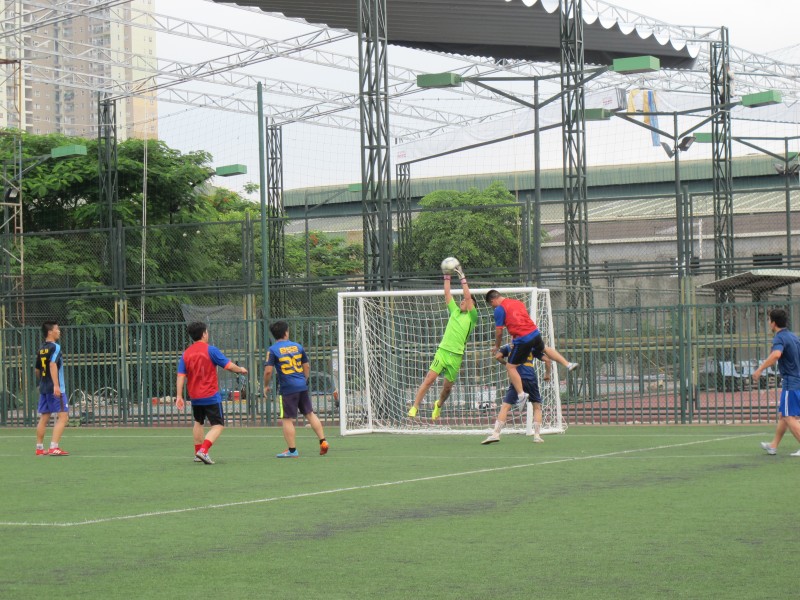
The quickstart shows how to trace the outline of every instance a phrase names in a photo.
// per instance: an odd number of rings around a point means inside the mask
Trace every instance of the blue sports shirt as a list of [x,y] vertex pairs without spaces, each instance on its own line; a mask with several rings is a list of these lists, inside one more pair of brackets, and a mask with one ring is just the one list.
[[308,363],[308,358],[304,349],[299,343],[288,340],[281,340],[272,345],[269,349],[265,365],[271,365],[277,374],[279,394],[286,395],[308,390],[306,379],[303,369],[303,364]]
[[50,374],[50,364],[54,362],[57,366],[59,385],[62,394],[66,394],[64,381],[63,364],[63,356],[61,350],[61,346],[55,342],[44,342],[37,352],[36,361],[36,368],[40,371],[39,390],[41,395],[54,394],[54,387],[52,378]]
[[792,332],[785,328],[778,331],[773,338],[772,351],[777,350],[781,351],[781,356],[778,361],[778,365],[782,380],[782,386],[784,390],[800,390],[800,339]]

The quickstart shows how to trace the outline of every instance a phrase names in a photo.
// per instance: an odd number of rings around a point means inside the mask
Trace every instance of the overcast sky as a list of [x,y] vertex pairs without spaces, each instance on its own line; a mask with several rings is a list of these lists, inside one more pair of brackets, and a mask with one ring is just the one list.
[[[619,0],[616,5],[672,24],[710,27],[727,26],[734,46],[792,63],[800,63],[800,39],[797,34],[800,23],[800,0],[741,2],[717,0],[671,0],[665,3],[646,0]],[[202,148],[211,151],[216,165],[236,163],[248,164],[249,175],[227,179],[223,185],[239,190],[248,181],[258,181],[256,124],[251,117],[220,111],[189,109],[180,105],[160,103],[159,135],[168,143],[183,150]],[[356,181],[360,178],[358,134],[307,125],[293,124],[284,128],[284,184],[287,189]],[[184,17],[236,31],[254,33],[275,39],[285,39],[306,31],[302,25],[200,0],[157,0],[156,12]],[[351,72],[317,67],[302,62],[279,59],[246,68],[253,75],[274,80],[295,82],[322,88],[357,91],[357,75]],[[447,160],[466,163],[462,170],[469,172],[504,170],[525,170],[530,168],[530,149],[509,144],[505,149],[495,145],[487,157],[463,155]],[[158,56],[192,63],[233,53],[238,50],[218,45],[203,45],[177,36],[158,35]],[[434,72],[449,70],[456,66],[445,63],[448,59],[394,47],[389,52],[389,62],[399,66]],[[464,114],[475,111],[475,100],[465,97],[448,99],[449,104],[439,106],[434,99],[417,94],[407,97],[408,101]],[[273,106],[306,106],[309,101],[290,98],[279,94],[268,94],[265,101]],[[352,55],[357,51],[353,38],[321,49]],[[232,88],[217,90],[205,84],[191,84],[208,93],[247,95],[253,93]],[[606,147],[630,145],[605,129]],[[453,164],[430,164],[431,172],[445,173]],[[662,160],[660,148],[645,150]],[[639,132],[641,139],[649,140],[649,134]],[[780,135],[797,134],[794,130]]]

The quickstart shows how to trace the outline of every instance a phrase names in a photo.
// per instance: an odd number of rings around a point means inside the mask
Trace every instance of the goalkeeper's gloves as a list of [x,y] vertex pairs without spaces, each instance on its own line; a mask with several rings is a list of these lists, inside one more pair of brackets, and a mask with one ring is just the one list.
[[462,268],[460,264],[459,266],[455,267],[453,271],[459,278],[462,282],[462,283],[466,281],[466,278]]

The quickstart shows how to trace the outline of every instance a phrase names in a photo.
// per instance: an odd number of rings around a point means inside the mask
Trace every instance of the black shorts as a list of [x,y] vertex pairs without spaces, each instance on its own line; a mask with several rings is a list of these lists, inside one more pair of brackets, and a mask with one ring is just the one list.
[[224,416],[221,402],[216,404],[204,405],[192,405],[192,413],[195,421],[202,425],[205,421],[207,419],[210,425],[224,425]]
[[303,391],[280,396],[281,408],[280,418],[296,418],[299,412],[305,416],[313,412],[313,406],[308,391]]
[[507,359],[509,363],[516,365],[524,364],[532,353],[534,359],[542,359],[545,348],[544,342],[541,334],[540,334],[525,342],[520,342],[516,339],[512,344],[511,350]]

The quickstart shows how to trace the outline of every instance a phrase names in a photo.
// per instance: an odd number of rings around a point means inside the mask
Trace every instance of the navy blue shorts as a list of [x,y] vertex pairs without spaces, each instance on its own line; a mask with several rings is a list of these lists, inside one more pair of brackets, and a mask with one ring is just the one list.
[[224,425],[224,417],[223,408],[221,403],[214,403],[216,404],[202,405],[192,405],[192,412],[195,421],[202,425],[203,425],[206,419],[207,419],[210,425]]
[[53,394],[40,394],[38,405],[38,414],[48,414],[68,411],[68,400],[66,394],[62,392],[61,396],[57,397]]
[[[526,379],[522,378],[523,387],[523,391],[529,394],[529,402],[542,403],[537,379],[536,380]],[[503,400],[503,403],[512,405],[516,405],[518,401],[518,394],[513,386],[510,385]]]
[[510,352],[507,361],[511,364],[517,365],[524,364],[531,354],[537,359],[542,359],[545,347],[541,333],[526,341],[514,340],[512,343]]
[[299,412],[305,416],[313,412],[313,406],[307,389],[303,391],[280,396],[281,408],[280,418],[296,418]]
[[785,417],[789,416],[800,417],[800,391],[794,390],[788,390],[782,389],[779,401],[779,412]]

